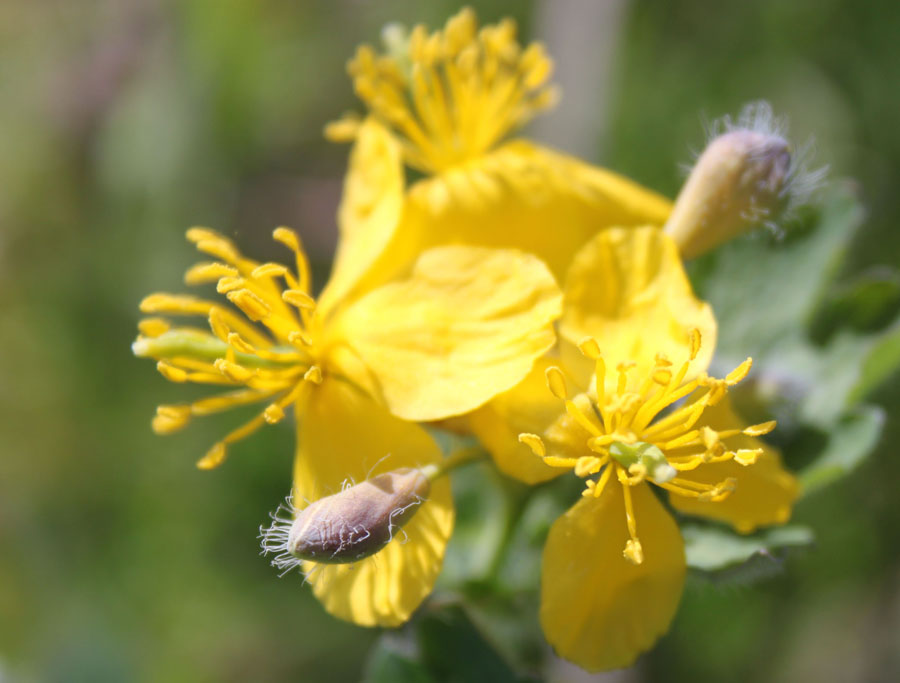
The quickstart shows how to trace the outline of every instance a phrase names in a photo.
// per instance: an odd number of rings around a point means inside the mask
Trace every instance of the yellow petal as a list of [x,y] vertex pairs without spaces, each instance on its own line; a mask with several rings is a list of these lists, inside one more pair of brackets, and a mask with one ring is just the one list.
[[522,140],[514,140],[483,156],[417,182],[409,188],[401,222],[390,244],[357,288],[364,292],[405,273],[419,253],[433,246],[458,243],[479,246],[514,248],[535,254],[546,263],[558,281],[562,280],[575,252],[598,231],[610,226],[663,225],[670,213],[671,203],[663,197],[623,177]]
[[[690,367],[693,375],[707,368],[715,346],[716,323],[709,305],[694,296],[673,241],[658,229],[647,226],[632,229],[614,228],[601,232],[578,252],[568,272],[564,289],[565,295],[564,314],[559,327],[561,337],[576,345],[587,336],[597,340],[608,368],[615,368],[619,362],[631,360],[638,364],[630,376],[641,381],[652,368],[657,354],[663,351],[673,363],[680,364],[690,356],[691,330],[696,329],[701,333],[702,342],[699,354]],[[615,377],[615,373],[607,373],[608,380]]]
[[553,396],[547,387],[546,368],[559,363],[555,360],[545,357],[538,360],[526,378],[512,389],[495,398],[469,415],[469,425],[473,433],[490,453],[501,472],[532,485],[561,475],[566,470],[548,466],[526,445],[518,441],[519,433],[530,433],[540,435],[548,456],[569,457],[576,458],[591,454],[586,445],[589,435],[567,414],[561,401]]
[[347,308],[337,324],[336,337],[353,346],[379,382],[385,401],[395,415],[414,421],[436,420],[469,412],[524,379],[534,361],[552,346],[555,338],[551,322],[560,314],[561,294],[547,268],[536,257],[513,250],[500,250],[461,246],[447,246],[428,250],[418,259],[409,278],[379,288]]
[[351,155],[338,217],[340,240],[331,276],[319,302],[320,313],[324,315],[349,293],[387,247],[399,223],[403,205],[404,179],[400,148],[393,135],[374,119],[367,119],[360,127]]
[[629,537],[625,521],[622,486],[613,481],[606,488],[600,498],[584,497],[552,526],[543,554],[541,621],[547,640],[561,656],[590,671],[598,671],[630,666],[639,654],[649,649],[668,628],[679,603],[684,584],[685,564],[683,544],[676,524],[644,483],[632,488],[634,511],[644,558],[641,564],[631,564],[622,554]]
[[[793,504],[800,493],[796,478],[782,466],[779,451],[757,438],[741,435],[726,439],[727,450],[762,448],[762,452],[754,464],[745,466],[733,461],[701,465],[695,470],[678,473],[681,478],[703,483],[716,484],[730,477],[737,479],[736,489],[721,502],[703,502],[670,493],[670,501],[674,508],[687,514],[700,515],[729,523],[740,533],[750,533],[759,526],[785,523],[789,520]],[[748,424],[736,415],[727,396],[720,403],[704,412],[702,420],[715,430],[744,428]]]
[[[340,490],[344,480],[360,481],[383,472],[403,467],[416,467],[440,461],[441,456],[435,443],[420,427],[397,419],[369,398],[342,381],[326,377],[322,384],[313,388],[298,423],[298,454],[295,462],[294,497],[295,501],[314,500]],[[441,568],[446,545],[452,532],[454,513],[449,481],[445,478],[434,482],[429,499],[386,547],[371,557],[350,565],[304,565],[315,595],[332,615],[365,626],[396,626],[406,621],[431,590]]]
[[546,262],[556,277],[562,279],[575,252],[600,229],[616,225],[664,224],[671,209],[669,201],[623,177],[522,140],[509,143],[475,161],[423,180],[409,190],[408,221],[422,231],[424,246],[457,242],[476,245],[517,248],[537,255]]

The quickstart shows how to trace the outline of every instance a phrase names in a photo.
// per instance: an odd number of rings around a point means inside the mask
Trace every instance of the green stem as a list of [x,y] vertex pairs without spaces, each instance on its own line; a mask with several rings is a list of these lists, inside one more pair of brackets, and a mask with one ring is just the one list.
[[428,465],[421,469],[422,473],[432,482],[447,474],[451,471],[462,466],[485,459],[488,454],[482,447],[478,446],[463,448],[453,452],[445,458],[440,463]]

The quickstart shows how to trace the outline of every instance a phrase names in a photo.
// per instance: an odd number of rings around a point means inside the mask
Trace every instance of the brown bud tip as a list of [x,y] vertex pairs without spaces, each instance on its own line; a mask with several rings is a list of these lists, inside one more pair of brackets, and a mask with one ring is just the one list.
[[792,161],[788,143],[781,135],[746,129],[735,129],[721,134],[711,141],[698,160],[680,193],[665,229],[673,238],[685,259],[697,256],[776,216],[788,199],[792,168]]
[[286,551],[296,558],[323,563],[350,563],[368,557],[383,548],[412,517],[431,492],[429,480],[417,469],[404,468],[382,474],[314,502],[298,513],[288,534]]

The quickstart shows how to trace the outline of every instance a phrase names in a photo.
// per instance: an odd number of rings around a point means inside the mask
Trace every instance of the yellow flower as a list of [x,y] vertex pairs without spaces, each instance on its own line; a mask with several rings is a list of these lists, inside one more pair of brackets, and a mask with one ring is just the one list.
[[[599,230],[612,225],[664,224],[671,208],[668,200],[615,174],[520,139],[503,140],[555,100],[552,88],[546,84],[553,67],[541,44],[521,49],[512,20],[479,29],[472,9],[463,9],[440,30],[430,34],[420,25],[407,36],[395,28],[387,32],[388,54],[378,55],[370,46],[362,46],[348,66],[357,92],[370,111],[363,121],[348,116],[326,129],[331,139],[355,139],[339,221],[343,242],[336,259],[333,296],[345,296],[353,285],[363,292],[394,274],[423,250],[433,245],[455,243],[518,248],[538,255],[561,280],[575,251]],[[425,176],[407,185],[404,176],[404,163]]]
[[[193,227],[186,235],[199,249],[218,260],[196,264],[185,274],[187,284],[215,283],[231,305],[184,295],[152,294],[140,303],[146,314],[206,316],[211,332],[192,327],[173,327],[162,317],[143,320],[133,349],[137,356],[155,358],[160,372],[170,381],[209,384],[229,388],[225,393],[184,404],[159,406],[152,428],[163,435],[184,427],[191,418],[257,402],[266,404],[259,414],[215,444],[197,465],[204,470],[218,466],[226,456],[227,447],[265,424],[278,423],[293,404],[298,427],[292,500],[317,500],[340,489],[343,481],[360,481],[387,471],[435,465],[441,461],[440,451],[425,431],[410,421],[436,420],[469,411],[518,383],[554,341],[552,322],[560,313],[561,295],[550,273],[536,257],[515,251],[451,245],[423,252],[404,278],[393,281],[346,305],[341,298],[324,295],[331,303],[317,302],[311,295],[309,268],[297,235],[285,228],[275,229],[273,237],[293,251],[293,269],[279,263],[258,263],[241,255],[232,242],[211,230]],[[391,542],[376,555],[351,565],[304,565],[315,593],[333,615],[364,625],[395,625],[404,622],[429,592],[440,568],[454,516],[448,480],[434,481],[429,498],[404,528],[410,542]]]
[[[553,524],[543,554],[541,619],[545,634],[559,654],[592,671],[628,666],[667,630],[680,599],[685,573],[684,547],[677,525],[651,491],[651,486],[665,490],[674,509],[726,521],[742,532],[787,520],[798,489],[794,478],[781,467],[778,454],[756,438],[774,429],[774,421],[745,427],[729,406],[726,393],[750,371],[750,358],[720,380],[705,374],[715,343],[716,322],[708,305],[694,298],[672,239],[654,227],[603,230],[577,254],[566,280],[558,359],[544,359],[527,380],[501,398],[489,423],[498,431],[498,413],[507,418],[506,436],[517,428],[522,445],[494,451],[505,471],[532,482],[569,468],[587,481],[581,500]],[[542,373],[546,383],[539,395]]]

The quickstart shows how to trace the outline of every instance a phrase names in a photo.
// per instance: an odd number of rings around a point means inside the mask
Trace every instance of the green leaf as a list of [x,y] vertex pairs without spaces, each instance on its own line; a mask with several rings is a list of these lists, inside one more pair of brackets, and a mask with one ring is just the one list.
[[798,526],[788,526],[772,528],[753,535],[741,536],[722,527],[687,525],[682,528],[688,566],[707,572],[714,572],[736,567],[749,561],[756,556],[762,556],[774,561],[776,552],[784,549],[809,546],[814,540],[813,532],[809,528]]
[[461,605],[451,603],[438,610],[425,613],[418,625],[419,641],[423,661],[435,679],[448,682],[489,681],[493,683],[517,683],[522,680],[475,626]]
[[834,331],[843,327],[848,327],[861,332],[873,332],[881,329],[897,316],[900,306],[900,274],[890,268],[879,266],[862,273],[851,282],[841,287],[830,296],[828,302],[819,308],[812,323],[812,335],[820,342],[827,340]]
[[728,243],[708,257],[711,263],[699,264],[698,290],[712,305],[719,322],[718,351],[730,357],[762,356],[788,334],[811,320],[816,305],[842,262],[850,241],[861,221],[863,213],[854,196],[849,191],[841,191],[823,206],[810,225],[796,226],[782,241],[758,235]]
[[867,405],[857,407],[839,419],[830,431],[829,439],[822,452],[816,460],[801,471],[799,477],[803,490],[803,495],[807,495],[846,475],[858,466],[877,444],[886,418],[884,412],[880,407]]
[[403,648],[401,643],[394,634],[386,634],[376,642],[369,655],[366,665],[363,679],[364,683],[434,683],[435,679],[430,675],[424,665],[417,661],[414,654],[407,654],[402,651],[410,648]]
[[865,359],[856,384],[852,389],[849,398],[851,402],[862,400],[886,380],[900,370],[900,326],[880,338],[870,351]]

